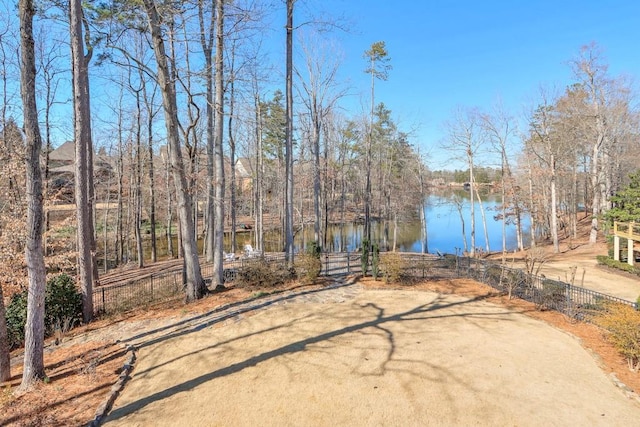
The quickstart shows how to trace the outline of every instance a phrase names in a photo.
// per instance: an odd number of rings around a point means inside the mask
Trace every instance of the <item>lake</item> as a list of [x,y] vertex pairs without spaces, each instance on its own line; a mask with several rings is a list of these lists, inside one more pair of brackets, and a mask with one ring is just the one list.
[[[462,190],[447,193],[431,195],[425,200],[428,236],[427,237],[428,249],[429,253],[461,253],[464,247],[462,232],[462,223],[458,209],[452,201],[452,197],[456,196],[460,203],[460,210],[465,223],[465,233],[468,246],[471,241],[471,222],[470,218],[471,204],[469,193]],[[330,225],[328,231],[328,244],[325,249],[329,251],[355,251],[361,246],[363,234],[363,223],[349,223],[342,225]],[[500,213],[500,195],[492,194],[483,194],[481,198],[487,221],[487,226],[490,251],[502,251],[502,221],[493,218]],[[421,224],[419,220],[398,224],[397,250],[404,252],[421,252]],[[479,203],[476,199],[474,208],[476,221],[476,247],[485,250],[486,244]],[[281,232],[273,232],[265,234],[265,251],[282,251],[283,246]],[[296,234],[294,243],[297,251],[306,246],[306,243],[313,240],[313,227],[312,223]],[[507,251],[517,249],[516,230],[515,224],[507,224],[506,231]],[[384,242],[384,223],[374,222],[372,226],[373,241]],[[526,246],[529,238],[529,217],[523,217],[523,232]],[[253,236],[249,233],[238,235],[238,245],[241,249],[245,242],[250,242]],[[389,236],[388,247],[393,244],[393,225],[389,224]]]
[[[453,199],[458,199],[464,220],[467,243],[470,246],[470,209],[471,205],[469,193],[463,190],[454,190],[431,195],[425,201],[428,236],[428,253],[439,253],[461,254],[464,248],[460,215]],[[331,252],[345,251],[354,252],[361,246],[364,228],[362,223],[348,223],[343,225],[335,224],[328,227],[328,243],[324,249]],[[502,221],[493,218],[500,213],[500,195],[492,194],[483,194],[481,198],[487,221],[490,251],[502,251]],[[421,222],[417,220],[398,224],[397,250],[403,252],[422,252],[421,235]],[[284,247],[282,233],[278,230],[264,233],[265,252],[282,252]],[[309,242],[313,241],[313,224],[308,224],[296,232],[294,242],[296,251],[301,251]],[[486,245],[479,204],[476,199],[475,206],[476,228],[476,247],[485,250]],[[384,223],[372,222],[372,240],[379,242],[381,248],[385,248]],[[244,230],[237,233],[237,250],[241,252],[245,245],[254,242],[253,230]],[[507,226],[507,250],[511,251],[517,248],[516,231],[515,226],[511,224]],[[523,218],[524,245],[528,245],[530,222],[528,216]],[[158,254],[166,254],[166,239],[158,237]],[[389,224],[387,247],[391,249],[393,242],[393,224]],[[225,251],[229,252],[231,248],[230,233],[225,233]],[[150,241],[144,240],[145,259],[150,258]],[[201,238],[198,242],[199,249],[203,250]],[[177,248],[177,236],[172,242]]]

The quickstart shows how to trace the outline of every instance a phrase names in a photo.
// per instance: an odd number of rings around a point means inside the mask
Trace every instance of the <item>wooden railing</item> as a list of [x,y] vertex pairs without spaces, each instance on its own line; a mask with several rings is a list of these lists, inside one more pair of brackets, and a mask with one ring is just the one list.
[[614,222],[614,235],[624,238],[630,239],[636,241],[640,241],[640,223],[630,222]]

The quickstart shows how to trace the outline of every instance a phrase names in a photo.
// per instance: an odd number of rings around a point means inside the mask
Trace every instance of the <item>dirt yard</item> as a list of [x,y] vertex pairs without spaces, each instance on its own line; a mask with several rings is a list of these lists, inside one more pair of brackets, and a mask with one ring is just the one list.
[[[333,288],[331,283],[280,289],[267,296],[233,288],[190,305],[176,304],[100,320],[73,332],[60,345],[48,344],[46,355],[48,381],[39,385],[35,391],[19,396],[13,393],[21,378],[20,355],[16,354],[13,376],[0,393],[0,425],[25,426],[56,425],[84,425],[95,418],[97,409],[105,402],[129,355],[126,344],[135,344],[137,358],[130,378],[108,415],[107,425],[414,425],[418,424],[533,425],[634,425],[640,414],[640,402],[633,390],[640,390],[640,375],[629,371],[626,364],[594,325],[573,322],[557,312],[538,311],[530,304],[494,294],[490,288],[467,280],[440,281],[399,286],[364,280],[349,286]],[[544,268],[556,268],[559,275],[568,267],[590,268],[595,249],[582,246],[548,258]],[[622,275],[594,267],[599,273],[596,281],[618,289]]]

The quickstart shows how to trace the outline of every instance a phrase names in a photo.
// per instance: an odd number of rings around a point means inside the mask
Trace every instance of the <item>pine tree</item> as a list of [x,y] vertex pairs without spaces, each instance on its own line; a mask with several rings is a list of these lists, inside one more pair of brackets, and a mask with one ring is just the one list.
[[613,206],[605,215],[606,218],[612,225],[614,221],[623,222],[640,222],[640,170],[639,170],[629,175],[630,181],[629,185],[611,198]]

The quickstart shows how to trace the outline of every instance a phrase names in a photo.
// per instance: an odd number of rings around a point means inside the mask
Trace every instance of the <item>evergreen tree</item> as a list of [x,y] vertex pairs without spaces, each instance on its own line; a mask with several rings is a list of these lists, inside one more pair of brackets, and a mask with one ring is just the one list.
[[630,174],[630,182],[628,186],[614,195],[611,199],[613,207],[604,215],[611,225],[614,221],[623,222],[640,222],[640,169],[634,173]]

